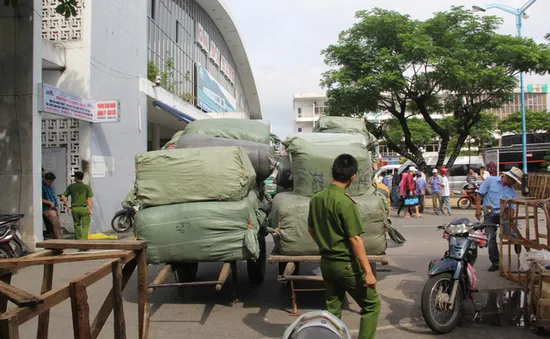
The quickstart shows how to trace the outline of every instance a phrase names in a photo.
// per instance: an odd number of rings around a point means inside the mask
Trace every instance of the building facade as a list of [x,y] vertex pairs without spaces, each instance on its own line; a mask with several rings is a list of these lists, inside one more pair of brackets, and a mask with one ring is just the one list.
[[[152,0],[133,2],[122,2],[106,0],[79,1],[76,15],[67,20],[56,12],[57,0],[29,0],[20,8],[0,6],[0,17],[6,24],[2,33],[8,40],[0,59],[1,64],[14,64],[13,72],[4,72],[0,78],[0,129],[8,134],[0,144],[0,184],[8,190],[1,202],[0,213],[22,213],[26,215],[21,226],[24,237],[31,247],[42,238],[41,167],[56,174],[56,189],[59,194],[71,181],[75,171],[85,171],[85,180],[94,190],[92,232],[105,231],[110,228],[110,220],[132,187],[135,174],[134,158],[137,153],[158,149],[176,132],[193,120],[223,117],[262,119],[261,110],[253,74],[239,33],[225,3],[217,0]],[[71,217],[61,208],[63,227],[72,230]],[[18,99],[21,113],[16,114],[13,106]],[[73,110],[86,110],[88,117]],[[50,97],[61,102],[51,105]]]
[[295,93],[293,101],[293,108],[294,118],[293,125],[294,133],[308,132],[312,132],[316,122],[319,118],[319,117],[324,115],[328,104],[328,100],[324,92],[317,93]]

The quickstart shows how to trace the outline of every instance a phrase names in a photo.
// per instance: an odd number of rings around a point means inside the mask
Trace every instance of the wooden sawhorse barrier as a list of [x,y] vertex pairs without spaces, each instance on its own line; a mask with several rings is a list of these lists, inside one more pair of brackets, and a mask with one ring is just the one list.
[[[64,240],[50,240],[37,243],[37,247],[46,249],[22,258],[0,260],[0,339],[19,339],[19,326],[39,315],[37,339],[48,339],[50,309],[70,298],[72,311],[74,338],[81,339],[97,339],[112,310],[114,315],[114,339],[126,339],[126,330],[122,296],[122,292],[137,266],[138,278],[138,309],[139,339],[147,339],[149,331],[147,276],[146,241],[128,241],[108,240],[86,241]],[[63,263],[89,261],[90,260],[109,260],[95,270],[77,278],[63,287],[52,290],[54,264]],[[42,264],[44,268],[41,296],[35,296],[14,286],[10,285],[12,273],[23,268]],[[91,325],[88,301],[87,288],[112,273],[113,286]],[[83,252],[64,254],[63,251],[68,249],[91,250],[104,250],[96,252]],[[7,301],[13,302],[17,307],[7,310]]]

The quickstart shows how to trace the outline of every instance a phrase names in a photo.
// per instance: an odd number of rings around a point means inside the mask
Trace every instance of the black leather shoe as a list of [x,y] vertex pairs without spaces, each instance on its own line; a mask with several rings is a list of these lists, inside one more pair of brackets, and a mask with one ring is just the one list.
[[490,272],[494,272],[499,270],[499,266],[494,264],[487,270]]

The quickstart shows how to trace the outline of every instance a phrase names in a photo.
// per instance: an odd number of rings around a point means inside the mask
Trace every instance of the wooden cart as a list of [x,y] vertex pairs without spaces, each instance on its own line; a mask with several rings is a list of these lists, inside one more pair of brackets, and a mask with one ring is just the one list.
[[540,264],[535,262],[532,265],[531,271],[527,272],[527,277],[525,285],[525,293],[527,297],[525,301],[525,312],[531,319],[532,326],[550,328],[550,297],[544,297],[549,294],[544,292],[550,289],[550,270],[548,270]]
[[[153,293],[155,289],[160,288],[175,287],[179,288],[180,294],[184,295],[184,289],[190,287],[215,286],[216,291],[220,291],[230,275],[232,276],[233,294],[233,302],[237,302],[238,271],[237,273],[237,261],[225,261],[222,266],[217,280],[211,281],[197,281],[196,278],[198,269],[200,262],[188,262],[166,263],[152,283],[149,286],[149,293]],[[266,244],[265,237],[260,236],[259,240],[260,248],[260,255],[258,259],[254,260],[247,260],[247,268],[249,280],[252,284],[261,284],[264,280],[266,264]],[[175,276],[176,283],[165,283],[171,275]]]
[[[123,241],[101,240],[80,241],[68,240],[48,240],[36,244],[37,247],[46,249],[22,258],[0,260],[0,339],[18,339],[20,325],[38,316],[37,338],[42,339],[48,338],[48,331],[50,320],[50,309],[68,299],[71,301],[74,338],[97,338],[112,312],[114,325],[114,338],[126,339],[126,329],[123,305],[122,293],[137,266],[138,302],[138,338],[145,339],[149,337],[149,307],[146,286],[146,259],[147,241]],[[64,286],[53,288],[54,264],[88,261],[92,260],[108,260],[104,264],[92,271],[73,280]],[[43,266],[43,276],[41,294],[36,296],[15,286],[10,285],[12,273],[16,270],[32,266]],[[110,274],[112,275],[113,286],[94,319],[91,323],[87,288]],[[90,252],[68,253],[62,252],[73,249],[86,250],[95,250]],[[7,310],[8,300],[14,303],[17,307]],[[66,338],[71,337],[67,332]]]
[[[296,292],[313,292],[324,291],[324,288],[296,288],[295,283],[308,281],[313,282],[323,282],[322,276],[314,275],[299,275],[299,269],[300,263],[320,263],[321,259],[321,256],[291,256],[281,255],[274,250],[268,259],[269,264],[279,264],[279,272],[278,281],[285,285],[290,283],[292,303],[292,311],[291,315],[297,316],[299,315]],[[368,258],[374,274],[377,276],[377,263],[384,265],[388,265],[388,261],[386,255],[379,255],[377,256],[369,255]]]

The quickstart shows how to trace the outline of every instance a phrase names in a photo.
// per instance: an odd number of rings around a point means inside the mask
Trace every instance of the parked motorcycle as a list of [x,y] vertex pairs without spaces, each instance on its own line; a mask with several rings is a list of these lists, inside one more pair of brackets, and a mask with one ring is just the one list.
[[347,327],[342,321],[332,314],[326,311],[313,311],[302,315],[287,328],[284,333],[283,339],[307,339],[311,338],[320,339],[351,339],[351,336]]
[[476,185],[473,187],[467,184],[463,186],[463,190],[464,192],[457,202],[457,207],[460,209],[464,210],[468,209],[473,205],[475,205],[475,201],[477,193],[479,187]]
[[25,216],[22,214],[2,214],[0,217],[0,259],[5,259],[22,257],[28,250],[27,245],[23,242],[21,233],[19,231],[19,227],[18,222]]
[[[444,230],[443,238],[447,239],[449,247],[442,259],[430,261],[428,274],[429,278],[425,285],[422,293],[421,306],[423,317],[426,323],[434,332],[442,334],[454,330],[461,321],[464,315],[464,302],[469,299],[473,302],[477,318],[479,313],[477,306],[474,301],[473,293],[477,292],[475,271],[473,267],[477,258],[478,247],[487,247],[488,239],[483,230],[487,227],[495,227],[499,225],[475,222],[471,222],[466,218],[458,218],[443,226],[438,226],[438,230]],[[488,220],[494,210],[489,206],[483,206],[484,220]]]
[[130,228],[134,226],[135,216],[137,213],[137,209],[134,207],[125,207],[123,203],[123,209],[116,212],[111,222],[112,229],[117,232],[122,233],[127,232]]

